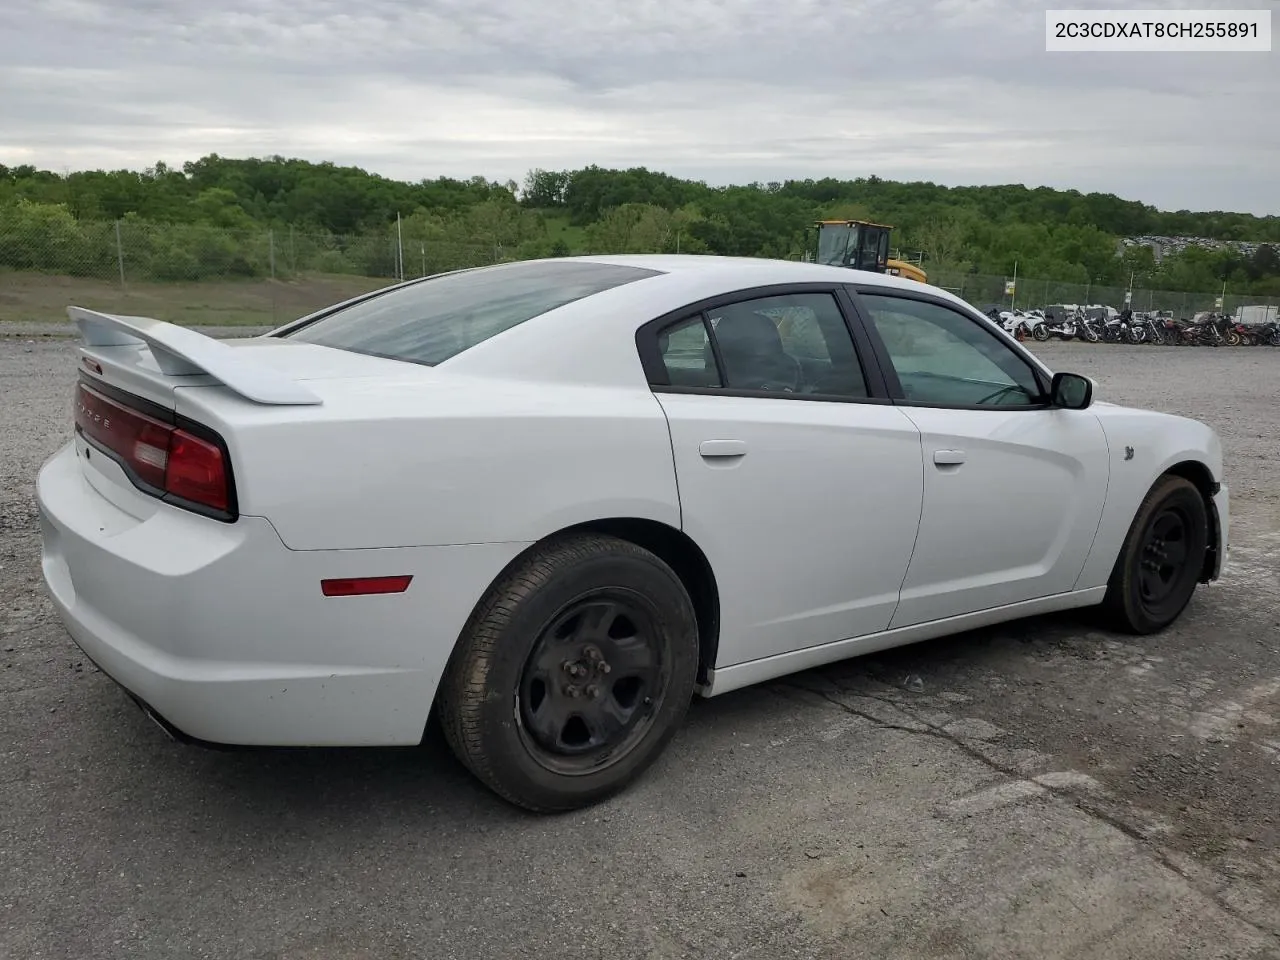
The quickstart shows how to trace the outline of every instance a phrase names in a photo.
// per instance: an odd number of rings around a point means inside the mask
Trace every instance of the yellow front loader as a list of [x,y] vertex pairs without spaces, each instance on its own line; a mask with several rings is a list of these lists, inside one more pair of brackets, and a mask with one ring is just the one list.
[[927,282],[927,275],[918,262],[889,257],[889,244],[892,227],[868,221],[850,220],[823,220],[814,222],[816,243],[811,243],[806,258],[813,262],[902,276],[922,283]]

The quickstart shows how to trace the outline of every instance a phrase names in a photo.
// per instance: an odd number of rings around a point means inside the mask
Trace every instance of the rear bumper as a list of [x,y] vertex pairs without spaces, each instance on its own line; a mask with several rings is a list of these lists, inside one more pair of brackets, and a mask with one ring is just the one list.
[[[505,544],[380,550],[290,551],[264,518],[242,516],[235,524],[221,523],[163,504],[146,518],[134,518],[107,500],[86,480],[73,445],[68,445],[41,468],[36,485],[43,537],[42,568],[48,592],[71,637],[93,662],[182,736],[210,743],[256,745],[409,745],[420,741],[441,672],[472,607],[489,583],[523,545]],[[411,586],[404,594],[331,598],[321,595],[322,578],[413,574]]]

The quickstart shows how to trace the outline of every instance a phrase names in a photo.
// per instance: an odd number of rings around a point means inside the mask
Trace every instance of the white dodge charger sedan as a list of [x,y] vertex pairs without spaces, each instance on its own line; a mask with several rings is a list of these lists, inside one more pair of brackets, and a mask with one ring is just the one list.
[[1155,633],[1179,617],[1198,585],[1218,578],[1227,549],[1228,498],[1218,437],[1198,421],[1094,402],[1092,380],[1051,370],[981,314],[948,292],[908,280],[812,264],[693,256],[612,256],[515,262],[409,281],[323,310],[260,337],[221,342],[157,320],[68,308],[81,332],[72,439],[38,473],[44,580],[74,642],[173,735],[196,742],[253,745],[415,745],[434,709],[460,761],[503,798],[534,811],[571,810],[619,791],[663,751],[695,694],[711,696],[820,664],[1033,614],[1098,605],[1118,629]]

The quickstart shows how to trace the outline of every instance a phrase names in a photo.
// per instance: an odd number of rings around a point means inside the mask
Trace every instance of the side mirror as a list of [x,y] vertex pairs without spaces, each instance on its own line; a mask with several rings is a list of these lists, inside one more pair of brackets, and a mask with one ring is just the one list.
[[1051,382],[1050,395],[1051,402],[1054,407],[1079,410],[1087,408],[1092,402],[1094,385],[1092,379],[1076,374],[1060,372],[1054,374]]

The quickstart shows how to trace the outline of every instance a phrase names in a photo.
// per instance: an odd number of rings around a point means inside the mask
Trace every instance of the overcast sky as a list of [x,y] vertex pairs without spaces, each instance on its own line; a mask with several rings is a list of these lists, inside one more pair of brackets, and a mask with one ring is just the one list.
[[[401,179],[475,175],[521,181],[527,169],[643,165],[716,183],[869,175],[957,184],[1021,182],[1115,193],[1164,207],[1280,214],[1280,54],[1046,54],[1044,5],[1017,0],[228,0],[0,0],[0,164],[30,163],[54,170],[175,164],[212,152],[235,157],[279,154],[351,164]],[[1232,3],[1159,1],[1146,6],[1231,7]],[[1234,6],[1274,7],[1272,0],[1242,0]],[[1114,5],[1076,0],[1076,8]]]

